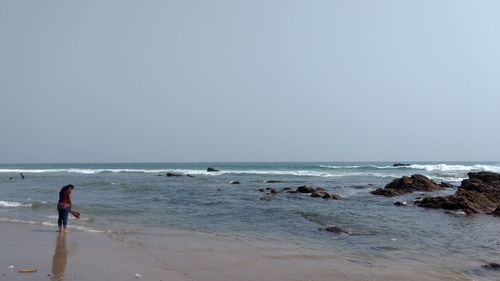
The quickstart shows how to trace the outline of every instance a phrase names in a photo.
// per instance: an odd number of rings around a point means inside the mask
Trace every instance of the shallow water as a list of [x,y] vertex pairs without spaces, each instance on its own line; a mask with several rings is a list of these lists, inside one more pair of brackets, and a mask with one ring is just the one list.
[[[365,266],[389,264],[411,264],[443,270],[455,277],[470,277],[479,281],[489,273],[479,269],[482,264],[500,261],[500,221],[495,217],[484,215],[469,217],[458,214],[449,214],[441,210],[428,210],[414,206],[396,207],[391,203],[398,201],[410,201],[422,193],[389,198],[372,195],[368,193],[397,177],[418,173],[426,175],[438,181],[446,181],[458,185],[468,172],[483,170],[500,172],[500,163],[419,163],[406,167],[393,167],[391,163],[187,163],[173,164],[153,163],[149,164],[42,164],[0,165],[0,220],[24,223],[55,225],[57,220],[55,207],[58,190],[65,184],[71,183],[76,186],[73,194],[74,208],[82,213],[82,220],[70,220],[71,227],[88,232],[130,233],[147,234],[163,229],[191,230],[230,237],[256,247],[263,241],[273,241],[297,252],[311,251],[323,258],[333,255],[354,256],[355,261]],[[279,190],[285,187],[295,187],[303,184],[318,186],[343,196],[345,200],[328,200],[313,198],[307,195],[282,193],[268,196],[256,189],[270,187]],[[333,235],[319,229],[336,224],[352,234]],[[187,173],[194,177],[164,177],[165,172]],[[454,188],[427,194],[432,195],[450,194],[456,192]],[[221,172],[205,172],[210,165]],[[267,180],[281,180],[281,183],[263,183]],[[234,180],[241,181],[239,185],[228,184]],[[23,172],[25,180],[18,175]]]

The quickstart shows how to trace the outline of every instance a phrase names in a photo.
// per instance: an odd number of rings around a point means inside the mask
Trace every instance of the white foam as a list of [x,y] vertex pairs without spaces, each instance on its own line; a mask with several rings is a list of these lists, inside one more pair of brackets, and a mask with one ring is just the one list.
[[30,207],[33,205],[29,204],[23,204],[19,202],[4,201],[0,201],[0,207]]
[[481,171],[500,172],[500,166],[488,165],[477,164],[471,165],[459,165],[439,164],[435,164],[423,165],[417,164],[413,164],[407,167],[414,169],[418,169],[432,172],[437,171],[449,172],[450,171],[459,171],[463,172],[474,171]]
[[158,173],[167,172],[171,170],[165,169],[159,170],[137,169],[79,169],[73,168],[75,169],[0,169],[0,173],[72,173],[87,174],[106,173],[104,172],[113,173],[129,172],[132,173]]
[[[57,227],[57,224],[52,222],[42,222],[34,221],[24,220],[9,218],[0,218],[0,222],[20,223],[20,224],[41,225],[46,226]],[[70,229],[74,229],[79,230],[90,233],[103,233],[106,231],[96,230],[88,227],[77,225],[71,225],[67,227]]]
[[361,168],[374,169],[396,169],[400,167],[389,166],[385,166],[367,165],[362,165],[364,166],[358,165],[337,166],[333,165],[318,165],[322,168],[337,169],[357,169]]
[[79,169],[75,168],[69,169],[0,169],[0,173],[71,173],[86,174],[109,173],[136,173],[159,174],[171,172],[194,175],[213,176],[217,176],[227,174],[245,174],[268,175],[281,175],[302,176],[325,177],[362,176],[389,177],[394,177],[398,176],[387,173],[346,172],[337,172],[334,170],[345,169],[358,169],[362,168],[371,169],[380,169],[378,170],[390,169],[394,171],[398,169],[408,169],[423,170],[429,172],[454,172],[483,171],[500,172],[500,166],[479,164],[467,165],[435,164],[411,164],[413,165],[400,167],[368,165],[363,166],[357,165],[344,166],[326,165],[319,165],[319,167],[331,169],[335,171],[316,170],[223,170],[215,172],[208,172],[203,169],[124,169]]

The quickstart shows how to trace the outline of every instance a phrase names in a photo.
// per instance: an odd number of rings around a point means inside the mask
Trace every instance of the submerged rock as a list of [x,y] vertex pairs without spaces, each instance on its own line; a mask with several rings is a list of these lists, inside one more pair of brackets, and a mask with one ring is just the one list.
[[185,176],[185,174],[172,172],[168,172],[164,175],[167,177],[176,177]]
[[500,174],[489,172],[470,172],[468,174],[469,178],[462,181],[461,185],[455,194],[447,196],[431,197],[427,197],[416,203],[418,206],[428,208],[440,208],[450,210],[462,210],[469,215],[477,213],[483,213],[492,214],[496,216],[500,215]]
[[397,201],[393,203],[393,205],[398,206],[407,206],[407,202],[403,201],[404,202],[398,201]]
[[208,167],[207,170],[207,172],[218,172],[220,171],[211,167]]
[[500,270],[500,264],[496,263],[491,263],[481,266],[486,269],[493,270]]
[[283,181],[279,180],[266,180],[265,183],[280,183]]
[[384,188],[380,188],[371,192],[372,194],[386,196],[396,196],[417,191],[434,191],[444,189],[440,185],[423,175],[415,174],[410,177],[404,176],[401,178],[395,179],[391,182],[387,184]]
[[323,230],[337,234],[345,233],[347,234],[351,234],[350,232],[346,231],[340,227],[338,226],[331,226],[326,228]]
[[237,185],[241,183],[238,181],[231,181],[230,184],[232,184]]

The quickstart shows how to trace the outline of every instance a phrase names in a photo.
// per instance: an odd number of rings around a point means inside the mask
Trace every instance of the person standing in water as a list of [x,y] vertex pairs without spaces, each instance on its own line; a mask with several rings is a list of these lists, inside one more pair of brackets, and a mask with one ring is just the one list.
[[24,177],[23,173],[20,173],[21,178],[23,181],[25,177]]
[[71,193],[74,187],[74,186],[70,184],[63,187],[62,187],[59,193],[59,199],[57,207],[59,216],[58,217],[58,222],[59,232],[66,231],[69,212],[71,211],[71,207],[72,203],[71,198]]

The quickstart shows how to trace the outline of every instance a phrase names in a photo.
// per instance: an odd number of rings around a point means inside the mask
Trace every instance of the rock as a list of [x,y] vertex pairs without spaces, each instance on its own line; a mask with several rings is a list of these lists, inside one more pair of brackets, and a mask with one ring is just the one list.
[[11,264],[8,268],[9,270],[13,270],[14,268],[13,264],[12,266]]
[[421,200],[423,201],[417,203],[418,206],[428,208],[440,208],[450,210],[462,210],[469,215],[477,213],[483,213],[492,214],[498,216],[500,205],[500,174],[491,172],[470,172],[468,174],[469,178],[462,181],[461,185],[454,195],[434,197],[427,197]]
[[330,198],[336,200],[340,200],[344,198],[339,195],[332,193],[330,193]]
[[231,181],[230,184],[235,184],[236,185],[241,183],[238,181]]
[[317,190],[319,191],[315,191],[311,193],[311,197],[315,197],[328,198],[330,197],[329,193],[326,192],[321,190]]
[[299,186],[296,191],[299,193],[313,193],[316,189],[314,187],[303,185],[304,186]]
[[266,180],[265,183],[280,183],[283,181],[279,180]]
[[444,188],[452,188],[455,186],[451,184],[446,182],[441,182],[439,185]]
[[220,171],[211,167],[208,167],[207,170],[207,172],[218,172]]
[[376,195],[391,196],[396,196],[417,191],[434,191],[444,189],[442,187],[432,180],[422,175],[416,174],[410,177],[404,176],[401,178],[395,179],[384,187],[371,192],[371,193]]
[[490,214],[494,215],[495,216],[500,217],[500,207],[497,207],[494,211],[489,213]]
[[136,273],[135,276],[135,278],[142,278],[142,275],[138,273]]
[[327,199],[331,199],[338,200],[343,198],[338,195],[333,193],[331,193],[327,192],[323,190],[315,190],[312,194],[311,192],[311,197]]
[[333,193],[331,193],[327,192],[324,188],[319,187],[315,187],[303,185],[298,187],[294,191],[292,188],[288,187],[283,188],[282,191],[286,191],[288,193],[310,193],[311,197],[329,199],[329,198],[337,200],[342,199],[342,197]]
[[332,226],[330,227],[325,228],[326,231],[338,234],[343,233],[349,233],[347,232],[340,227],[338,226]]
[[394,162],[393,167],[404,167],[409,166],[412,164],[408,163],[395,163]]
[[167,172],[165,175],[165,176],[170,177],[176,177],[185,176],[185,174],[172,172]]
[[488,264],[484,265],[481,267],[487,269],[492,270],[500,270],[500,264],[498,263],[490,263]]
[[424,197],[416,197],[413,201],[414,203],[421,202],[422,201]]
[[267,188],[265,189],[261,188],[257,190],[260,192],[266,192],[266,195],[268,191],[271,194],[277,194],[280,192],[273,188]]
[[395,206],[407,206],[407,202],[403,201],[404,202],[398,201],[397,201],[393,203]]

